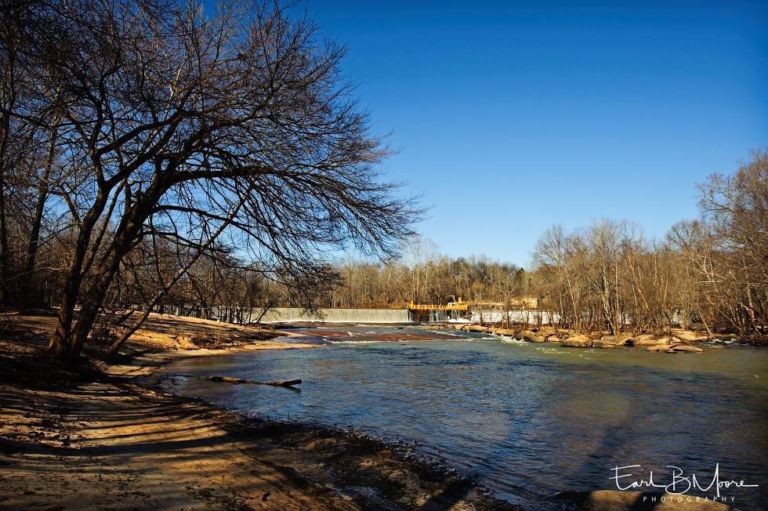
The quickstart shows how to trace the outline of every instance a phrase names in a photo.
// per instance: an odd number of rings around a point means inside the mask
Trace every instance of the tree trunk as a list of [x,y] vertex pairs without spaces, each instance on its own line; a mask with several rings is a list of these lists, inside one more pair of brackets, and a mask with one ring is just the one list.
[[74,311],[80,284],[79,271],[75,274],[71,273],[66,282],[63,295],[55,331],[50,339],[48,349],[49,353],[61,362],[73,362],[69,343],[72,323],[74,318]]
[[109,260],[87,297],[73,331],[70,343],[73,356],[78,357],[96,320],[108,290],[123,258],[129,251],[133,241],[136,237],[146,215],[144,206],[141,203],[125,211],[124,215],[109,252]]
[[[96,282],[85,299],[82,309],[69,341],[70,356],[72,360],[77,360],[99,313],[107,292],[118,270],[123,257],[129,252],[144,222],[151,213],[151,205],[155,203],[164,190],[160,176],[156,175],[154,183],[141,199],[130,207],[126,205],[120,222],[117,228],[112,242],[103,259],[103,269],[97,277]],[[82,256],[80,264],[82,266]]]
[[76,364],[79,357],[79,350],[75,350],[72,340],[72,326],[74,318],[74,313],[80,294],[83,275],[83,266],[93,230],[107,202],[107,193],[103,190],[99,190],[94,205],[85,217],[81,224],[64,289],[62,301],[55,330],[49,342],[48,350],[50,354],[62,362]]

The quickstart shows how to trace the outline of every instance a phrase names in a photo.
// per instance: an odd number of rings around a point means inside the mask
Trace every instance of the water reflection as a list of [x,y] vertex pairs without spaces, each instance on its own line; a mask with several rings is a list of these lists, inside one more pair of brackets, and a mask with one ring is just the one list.
[[745,347],[708,351],[700,355],[671,355],[622,350],[583,350],[501,342],[468,335],[467,340],[409,343],[339,344],[315,350],[263,351],[184,361],[169,368],[171,372],[208,375],[221,374],[261,380],[303,378],[301,394],[270,387],[221,385],[193,379],[175,381],[175,391],[202,397],[220,405],[275,418],[316,422],[343,427],[350,425],[389,437],[398,436],[419,441],[426,452],[439,454],[476,476],[504,497],[516,502],[538,501],[559,491],[610,488],[611,467],[634,464],[658,470],[671,463],[705,475],[718,462],[724,477],[746,479],[762,487],[735,492],[740,509],[759,509],[759,502],[768,501],[768,435],[764,435],[768,420],[768,351]]

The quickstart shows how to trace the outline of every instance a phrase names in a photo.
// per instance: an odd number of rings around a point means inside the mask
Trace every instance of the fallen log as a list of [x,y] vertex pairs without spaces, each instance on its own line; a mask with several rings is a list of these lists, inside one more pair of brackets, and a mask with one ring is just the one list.
[[215,382],[223,382],[235,384],[242,384],[265,385],[287,387],[291,387],[302,383],[302,379],[297,379],[282,381],[277,381],[261,382],[238,378],[223,376],[211,376],[206,378],[207,380]]
[[302,383],[302,379],[282,380],[262,382],[245,379],[226,376],[198,376],[186,374],[177,374],[176,376],[191,378],[199,378],[214,382],[221,382],[235,384],[267,385],[272,386],[276,386],[290,388],[294,390],[294,386]]
[[267,382],[268,385],[277,386],[287,387],[291,387],[295,385],[298,385],[302,383],[302,379],[293,379],[295,380],[277,381]]

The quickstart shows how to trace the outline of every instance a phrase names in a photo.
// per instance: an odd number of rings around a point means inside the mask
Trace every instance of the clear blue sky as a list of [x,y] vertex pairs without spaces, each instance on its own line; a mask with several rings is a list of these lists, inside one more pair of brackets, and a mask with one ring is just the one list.
[[349,48],[343,71],[356,85],[361,104],[370,111],[376,133],[390,133],[387,142],[399,152],[384,164],[391,179],[407,182],[407,191],[423,195],[424,204],[432,208],[418,230],[437,243],[439,251],[454,256],[484,253],[495,259],[524,264],[543,229],[560,222],[567,228],[580,227],[602,217],[633,220],[642,225],[649,236],[661,236],[673,222],[696,215],[696,184],[715,171],[730,172],[756,148],[768,146],[768,2],[589,1],[465,2],[307,0],[302,6],[318,21],[323,35]]

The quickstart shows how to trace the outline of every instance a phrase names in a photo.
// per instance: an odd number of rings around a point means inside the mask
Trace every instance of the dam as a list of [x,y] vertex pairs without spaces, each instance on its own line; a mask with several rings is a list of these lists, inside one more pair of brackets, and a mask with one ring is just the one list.
[[[546,312],[534,309],[499,310],[499,304],[482,302],[465,302],[459,301],[443,305],[407,303],[405,308],[322,308],[312,311],[299,307],[276,307],[266,310],[256,308],[233,311],[224,307],[211,307],[203,317],[236,323],[253,323],[258,322],[267,324],[312,322],[313,323],[349,323],[394,324],[423,323],[454,321],[470,323],[499,323],[505,321],[521,324],[549,324],[554,319]],[[186,315],[179,306],[174,309],[177,315]],[[200,310],[193,314],[200,318]]]
[[[371,323],[388,324],[411,323],[415,322],[411,313],[408,309],[366,309],[344,308],[322,308],[313,313],[302,308],[279,307],[268,310],[261,319],[262,323],[322,322],[333,323]],[[257,309],[251,312],[251,321],[255,321],[261,311]]]

